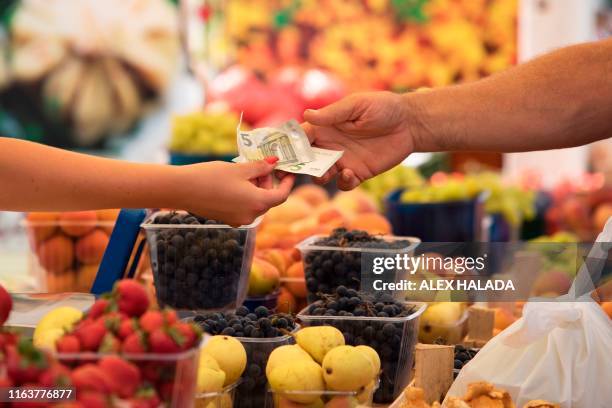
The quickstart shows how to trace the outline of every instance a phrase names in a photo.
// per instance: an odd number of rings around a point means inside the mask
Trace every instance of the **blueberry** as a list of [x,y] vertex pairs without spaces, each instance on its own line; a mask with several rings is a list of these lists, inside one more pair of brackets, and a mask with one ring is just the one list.
[[220,334],[222,335],[233,336],[235,335],[235,330],[231,327],[225,327],[221,332]]
[[456,369],[460,369],[462,368],[464,363],[460,360],[459,359],[455,359],[454,362],[454,368]]
[[244,306],[241,306],[237,309],[236,314],[238,316],[247,316],[250,312],[248,308]]
[[266,317],[269,315],[269,310],[264,306],[258,306],[255,310],[254,312],[259,318]]

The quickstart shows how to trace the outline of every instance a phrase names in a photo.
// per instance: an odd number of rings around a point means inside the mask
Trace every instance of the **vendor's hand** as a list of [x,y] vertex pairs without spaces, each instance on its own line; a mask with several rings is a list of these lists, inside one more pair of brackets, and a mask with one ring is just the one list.
[[409,109],[405,100],[401,95],[388,92],[370,92],[353,94],[337,102],[319,110],[307,110],[304,114],[305,121],[304,128],[314,146],[335,150],[344,150],[344,155],[322,178],[314,180],[320,183],[326,183],[336,176],[338,187],[343,190],[351,190],[364,181],[399,164],[414,150],[409,130],[410,122],[408,117]]
[[183,184],[187,190],[183,193],[185,198],[181,207],[189,211],[202,216],[224,222],[233,226],[246,225],[251,223],[259,216],[286,200],[292,188],[294,180],[293,175],[283,177],[277,186],[273,187],[272,176],[277,159],[262,161],[243,163],[212,162],[182,167],[184,178]]

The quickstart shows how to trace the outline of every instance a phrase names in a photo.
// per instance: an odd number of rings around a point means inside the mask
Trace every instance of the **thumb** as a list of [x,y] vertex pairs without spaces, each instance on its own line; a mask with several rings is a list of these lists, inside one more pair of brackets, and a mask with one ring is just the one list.
[[278,158],[274,157],[275,158],[267,158],[263,160],[256,161],[244,163],[240,163],[241,171],[245,174],[248,179],[252,179],[269,175],[273,171]]
[[341,100],[318,110],[308,109],[304,112],[304,117],[305,121],[317,126],[331,126],[345,122],[353,119],[353,117],[355,110],[355,102],[349,98],[345,98]]

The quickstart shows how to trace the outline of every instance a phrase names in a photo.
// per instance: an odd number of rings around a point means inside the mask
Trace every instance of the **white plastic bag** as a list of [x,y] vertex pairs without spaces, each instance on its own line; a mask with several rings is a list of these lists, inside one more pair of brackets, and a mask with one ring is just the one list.
[[[572,288],[568,294],[552,301],[527,302],[523,310],[523,317],[488,342],[482,349],[462,370],[446,395],[460,397],[466,393],[468,383],[486,381],[506,390],[510,393],[517,407],[521,407],[530,400],[543,399],[558,403],[564,408],[612,408],[612,322],[588,293],[601,270],[593,270],[596,262],[590,262],[589,270],[584,266],[578,273]],[[609,220],[589,255],[590,260],[605,259],[612,244],[612,220]]]

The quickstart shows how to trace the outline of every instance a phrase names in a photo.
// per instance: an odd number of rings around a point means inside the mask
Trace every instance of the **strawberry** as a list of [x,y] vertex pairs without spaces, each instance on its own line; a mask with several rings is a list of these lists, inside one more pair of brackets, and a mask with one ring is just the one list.
[[5,376],[0,376],[0,389],[5,388],[10,388],[14,386],[13,382],[8,376],[4,375]]
[[117,356],[106,356],[101,359],[99,363],[100,368],[104,370],[108,374],[110,379],[111,391],[123,398],[128,398],[133,396],[140,385],[141,377],[138,367],[131,363]]
[[134,318],[130,318],[122,321],[117,332],[118,335],[120,339],[125,339],[130,335],[135,332],[138,327],[138,320]]
[[4,325],[7,320],[13,305],[12,298],[3,286],[0,285],[0,326]]
[[107,333],[103,338],[99,347],[98,351],[102,353],[118,353],[121,349],[121,343],[117,337],[110,333]]
[[106,335],[107,331],[103,320],[97,320],[89,323],[78,327],[75,333],[81,342],[81,346],[82,350],[87,351],[97,351],[104,336]]
[[143,330],[148,333],[151,333],[157,329],[163,327],[164,323],[164,316],[161,311],[153,310],[147,310],[139,319],[139,324],[142,329]]
[[127,315],[123,313],[119,312],[111,312],[97,318],[96,321],[102,321],[104,325],[107,330],[113,333],[117,333],[119,329],[122,322],[128,319]]
[[26,339],[21,339],[17,345],[10,345],[6,347],[6,364],[8,376],[17,384],[32,383],[36,383],[40,375],[49,365],[49,358],[44,352],[34,347],[32,343]]
[[133,354],[141,354],[147,352],[147,344],[145,338],[144,332],[137,331],[128,336],[122,343],[121,351],[124,353]]
[[61,353],[76,353],[81,351],[81,346],[79,338],[73,334],[68,334],[63,336],[57,341],[56,346],[57,351]]
[[85,391],[81,392],[80,389],[77,395],[77,399],[84,407],[91,408],[107,408],[111,406],[106,395],[102,392],[90,391]]
[[65,387],[70,385],[70,376],[71,372],[67,367],[59,363],[54,363],[40,375],[38,382],[40,386],[49,388],[58,387]]
[[165,320],[166,324],[171,325],[178,321],[178,317],[176,311],[175,311],[171,309],[164,309],[162,312],[165,318]]
[[149,299],[144,286],[134,280],[129,279],[125,279],[118,282],[115,286],[114,291],[118,297],[118,307],[120,311],[131,317],[139,317],[149,308]]
[[199,339],[201,335],[201,331],[193,325],[188,323],[182,322],[177,322],[172,326],[170,330],[174,329],[180,334],[183,340],[182,349],[185,350],[192,348],[196,343]]
[[130,408],[157,408],[160,406],[161,402],[154,388],[149,387],[142,389],[138,390],[135,396],[130,401]]
[[96,300],[89,310],[87,314],[87,318],[94,320],[106,313],[110,307],[111,303],[108,299],[102,298]]
[[[22,400],[14,401],[11,403],[11,407],[18,408],[46,408],[51,406],[51,403],[47,402],[38,401],[30,399],[24,399]],[[27,384],[22,384],[19,388],[25,392],[29,389],[35,390],[41,388],[39,384],[33,383],[25,383]]]
[[[157,353],[177,353],[181,351],[181,346],[183,343],[183,339],[182,339],[180,334],[175,335],[174,337],[170,335],[168,330],[160,328],[151,333],[149,337],[149,341],[152,352]],[[179,342],[175,341],[179,339]]]
[[4,350],[7,345],[14,345],[18,342],[18,337],[17,333],[6,331],[2,332],[0,332],[0,350]]
[[71,374],[71,380],[74,386],[79,392],[84,391],[95,391],[104,393],[108,393],[111,388],[108,376],[100,367],[92,363],[88,363],[74,369]]
[[169,401],[172,399],[174,392],[174,388],[175,384],[173,380],[169,380],[158,384],[157,389],[159,393],[159,395],[162,401]]

